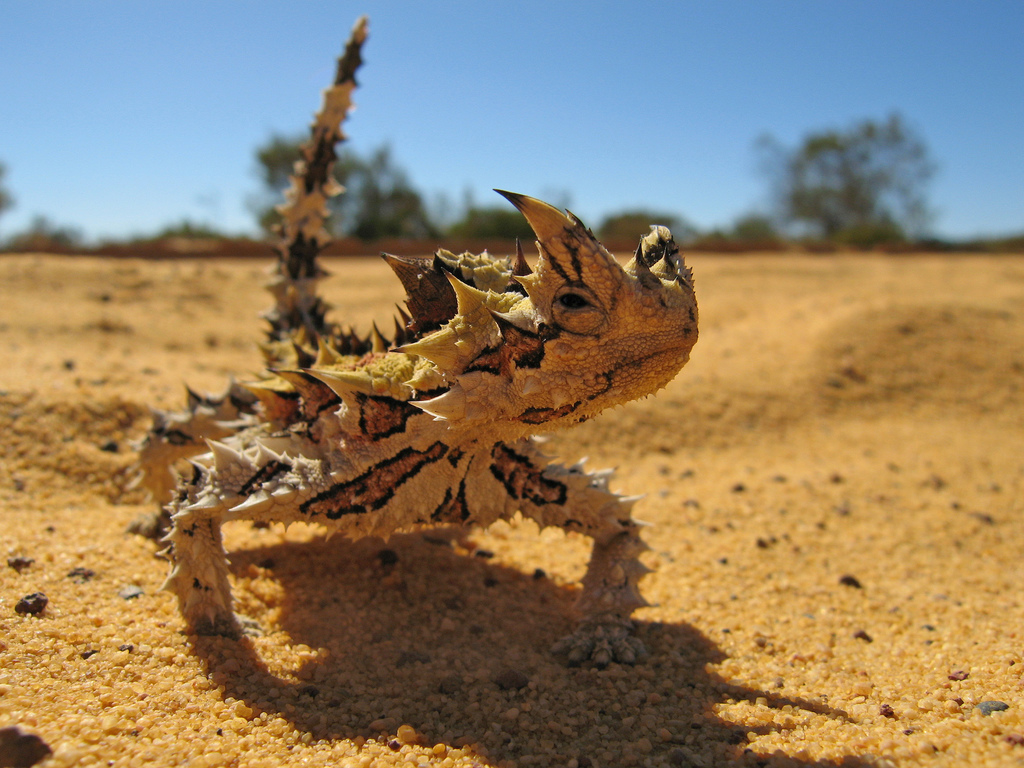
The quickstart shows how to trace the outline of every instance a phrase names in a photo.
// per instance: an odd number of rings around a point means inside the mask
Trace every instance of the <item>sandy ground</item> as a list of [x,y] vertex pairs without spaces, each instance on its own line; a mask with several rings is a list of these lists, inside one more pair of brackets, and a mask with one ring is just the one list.
[[[637,614],[650,657],[636,667],[566,668],[547,649],[571,628],[574,585],[587,559],[586,541],[522,523],[464,534],[403,535],[383,542],[324,541],[315,529],[229,527],[235,595],[242,612],[259,619],[267,633],[238,642],[185,636],[171,596],[159,590],[166,569],[154,543],[123,532],[147,504],[129,485],[132,439],[145,431],[149,405],[176,407],[185,383],[211,391],[255,369],[265,264],[251,261],[163,262],[34,256],[0,257],[0,727],[17,724],[53,749],[42,765],[433,766],[982,766],[1024,765],[1024,606],[1021,596],[1024,494],[1024,257],[695,256],[702,333],[689,367],[659,396],[616,410],[552,442],[559,456],[618,468],[617,490],[648,494],[635,513],[652,524],[645,593],[654,605]],[[401,289],[379,260],[332,261],[325,293],[359,328],[388,323]],[[38,615],[18,613],[19,600],[40,591],[49,601]]]

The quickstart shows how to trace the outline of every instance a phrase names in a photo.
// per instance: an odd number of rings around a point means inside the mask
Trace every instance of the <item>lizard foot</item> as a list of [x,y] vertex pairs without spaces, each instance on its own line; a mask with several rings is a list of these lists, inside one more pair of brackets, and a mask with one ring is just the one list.
[[557,642],[552,648],[553,653],[566,656],[570,666],[578,666],[589,659],[596,667],[603,668],[613,661],[631,665],[648,654],[642,641],[632,635],[634,624],[629,621],[609,623],[584,623],[576,631]]
[[233,615],[229,618],[218,617],[212,620],[207,619],[196,622],[192,630],[196,635],[205,636],[221,636],[232,639],[239,639],[244,636],[253,637],[264,636],[263,627],[254,619],[240,615]]

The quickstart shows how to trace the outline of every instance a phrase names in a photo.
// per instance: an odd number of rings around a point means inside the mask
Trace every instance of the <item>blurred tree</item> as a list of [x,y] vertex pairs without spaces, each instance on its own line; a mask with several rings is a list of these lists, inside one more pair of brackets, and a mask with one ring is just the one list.
[[275,207],[284,202],[284,193],[290,184],[290,176],[293,171],[294,164],[299,158],[299,147],[303,139],[286,137],[275,134],[263,145],[256,149],[256,173],[263,185],[262,190],[248,199],[248,206],[257,218],[258,224],[266,234],[272,234],[281,218]]
[[14,234],[6,246],[9,250],[18,251],[70,250],[78,247],[84,242],[81,232],[73,227],[57,225],[44,216],[36,215],[32,220],[28,228],[23,232]]
[[6,189],[3,184],[3,180],[6,173],[6,166],[2,163],[0,163],[0,216],[8,209],[14,206],[14,199]]
[[802,227],[810,234],[855,245],[869,245],[882,241],[922,235],[930,218],[924,189],[935,170],[924,142],[894,113],[882,122],[864,120],[843,131],[833,129],[809,134],[797,148],[785,148],[771,136],[762,137],[758,143],[763,169],[772,184],[772,194],[782,220]]
[[734,239],[753,241],[763,241],[779,239],[779,234],[775,225],[770,216],[752,213],[740,217],[734,223],[730,234]]
[[665,225],[672,231],[675,241],[681,243],[694,239],[698,234],[696,229],[681,217],[677,215],[640,209],[632,210],[612,214],[603,219],[598,228],[598,236],[607,239],[638,239],[648,233],[652,225]]
[[346,172],[341,181],[348,189],[346,196],[354,202],[353,209],[343,212],[343,226],[346,232],[364,240],[388,237],[424,238],[435,236],[438,232],[428,217],[422,196],[411,185],[404,170],[393,164],[389,147],[385,145],[374,151],[366,161],[348,153],[341,164]]
[[139,239],[144,240],[159,240],[169,238],[204,239],[224,239],[226,235],[211,225],[193,222],[187,219],[183,219],[179,222],[164,226],[153,235]]
[[[334,167],[334,178],[347,189],[345,193],[329,201],[331,216],[328,224],[333,236],[349,235],[366,240],[388,237],[422,238],[436,235],[436,229],[429,218],[421,194],[413,188],[404,170],[396,165],[387,146],[381,146],[364,159],[345,147],[340,153]],[[270,233],[281,219],[275,207],[284,200],[284,193],[290,184],[290,176],[299,157],[300,138],[290,138],[275,135],[264,145],[257,149],[257,172],[265,190],[248,202],[263,230]]]

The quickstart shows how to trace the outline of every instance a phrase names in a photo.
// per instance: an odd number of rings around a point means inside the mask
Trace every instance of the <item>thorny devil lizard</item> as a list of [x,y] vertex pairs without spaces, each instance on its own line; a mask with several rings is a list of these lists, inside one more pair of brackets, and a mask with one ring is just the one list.
[[[633,663],[645,650],[632,631],[631,612],[646,604],[636,585],[648,570],[637,558],[646,549],[630,511],[636,500],[609,491],[609,474],[553,463],[541,452],[534,434],[571,426],[616,405],[655,393],[683,367],[697,338],[697,312],[692,276],[667,228],[653,225],[624,269],[579,220],[531,197],[500,192],[523,214],[536,234],[539,258],[532,272],[519,248],[514,258],[439,250],[431,260],[383,255],[407,291],[407,303],[390,342],[375,328],[365,339],[330,322],[315,287],[324,274],[316,257],[330,239],[324,228],[328,198],[343,191],[330,177],[367,35],[366,19],[359,20],[339,61],[335,83],[326,90],[282,208],[278,263],[269,287],[277,304],[264,316],[271,324],[263,350],[267,372],[258,383],[232,384],[222,398],[191,395],[184,413],[156,412],[154,426],[139,448],[143,483],[170,513],[169,556],[173,565],[165,586],[175,593],[190,631],[237,636],[242,627],[234,612],[220,527],[227,520],[316,523],[352,537],[386,536],[419,525],[485,526],[518,513],[539,523],[585,534],[594,542],[578,605],[582,623],[553,649],[573,663]],[[176,482],[172,464],[183,457],[191,460],[192,472]]]

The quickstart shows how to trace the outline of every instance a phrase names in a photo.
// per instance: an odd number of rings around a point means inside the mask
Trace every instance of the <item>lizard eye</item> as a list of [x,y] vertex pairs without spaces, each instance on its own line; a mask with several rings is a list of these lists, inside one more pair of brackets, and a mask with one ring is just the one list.
[[599,299],[585,285],[577,284],[566,284],[556,295],[552,304],[552,313],[555,324],[569,332],[585,335],[594,335],[600,332],[608,317]]
[[579,309],[590,305],[590,302],[584,297],[577,293],[566,293],[558,298],[558,301],[561,306],[567,309]]

